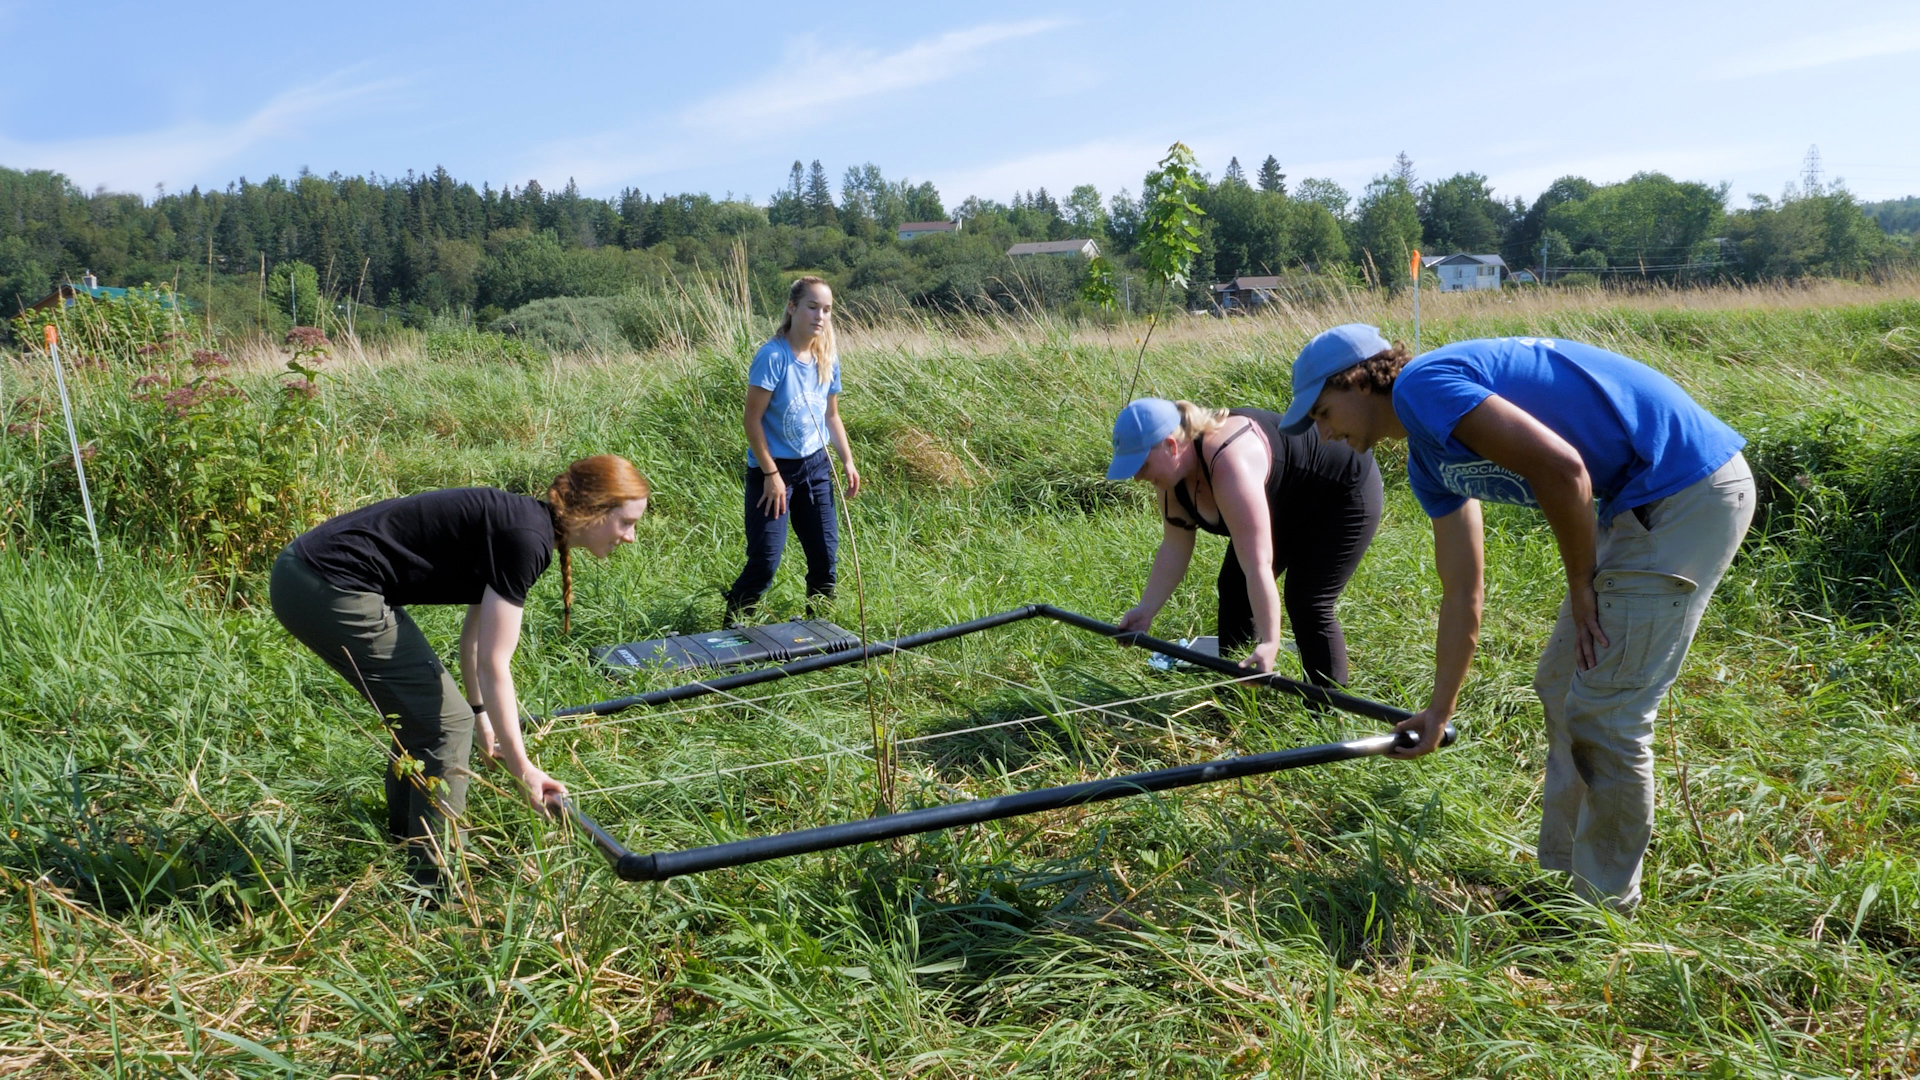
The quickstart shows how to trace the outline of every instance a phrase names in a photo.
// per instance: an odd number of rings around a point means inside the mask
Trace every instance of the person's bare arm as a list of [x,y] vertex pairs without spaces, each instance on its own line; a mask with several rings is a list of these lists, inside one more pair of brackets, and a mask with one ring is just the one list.
[[1271,511],[1265,489],[1270,457],[1257,431],[1250,437],[1242,437],[1226,447],[1212,463],[1213,495],[1245,577],[1257,644],[1245,663],[1264,673],[1273,671],[1280,645],[1281,603],[1273,568],[1273,541]]
[[756,462],[764,477],[763,494],[758,505],[769,518],[777,518],[785,514],[788,501],[788,491],[771,454],[763,425],[765,415],[772,399],[772,391],[761,387],[749,385],[746,392],[743,421],[746,436]]
[[830,394],[827,399],[826,416],[829,436],[840,458],[847,477],[847,493],[849,498],[857,497],[861,489],[861,476],[855,464],[849,439],[838,409],[838,394]]
[[1531,415],[1500,396],[1489,396],[1459,420],[1452,437],[1484,458],[1526,478],[1554,534],[1562,558],[1576,631],[1579,668],[1586,671],[1596,663],[1598,649],[1609,644],[1598,618],[1598,606],[1593,584],[1596,563],[1597,525],[1590,477],[1577,450]]
[[1392,754],[1397,757],[1418,757],[1437,748],[1441,732],[1455,710],[1477,646],[1484,605],[1484,538],[1480,503],[1470,499],[1452,514],[1433,520],[1436,569],[1442,581],[1443,596],[1436,634],[1434,685],[1428,706],[1395,728],[1419,735],[1419,746]]
[[523,615],[521,606],[511,603],[488,586],[482,597],[476,643],[478,682],[497,741],[497,759],[516,777],[530,803],[543,810],[551,799],[566,795],[566,787],[532,763],[525,746],[520,725],[520,711],[510,665],[517,644]]
[[467,608],[460,639],[458,656],[463,689],[468,703],[482,706],[476,713],[476,733],[485,760],[492,761],[498,754],[497,742],[485,707],[485,701],[479,681],[479,641],[481,604],[469,604]]
[[1169,522],[1163,522],[1163,540],[1157,551],[1139,603],[1123,615],[1118,624],[1122,630],[1148,632],[1158,614],[1185,576],[1196,544],[1196,535],[1193,530],[1181,528]]

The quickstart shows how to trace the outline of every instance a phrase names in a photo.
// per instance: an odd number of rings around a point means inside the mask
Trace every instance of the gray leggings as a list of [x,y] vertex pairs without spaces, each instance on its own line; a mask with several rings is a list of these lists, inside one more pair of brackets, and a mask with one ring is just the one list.
[[281,551],[271,572],[270,595],[273,611],[285,628],[369,699],[391,733],[384,776],[390,836],[408,842],[415,877],[428,883],[435,879],[445,824],[464,813],[474,722],[473,710],[420,630],[404,609],[392,607],[381,595],[343,590],[326,581],[290,549]]

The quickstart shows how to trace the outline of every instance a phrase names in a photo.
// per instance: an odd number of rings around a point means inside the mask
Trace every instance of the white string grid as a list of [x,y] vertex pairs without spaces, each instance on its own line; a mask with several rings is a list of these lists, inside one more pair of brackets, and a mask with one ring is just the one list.
[[[751,698],[741,698],[719,690],[713,692],[725,695],[729,700],[717,702],[709,701],[688,707],[664,711],[637,711],[623,717],[598,717],[593,720],[566,726],[544,728],[537,732],[542,738],[578,731],[598,731],[622,724],[691,714],[728,704],[753,705],[781,698],[808,695],[861,684],[861,680],[854,679],[831,683],[815,687],[807,687]],[[701,681],[687,685],[709,686]]]
[[[1045,720],[1092,712],[1106,713],[1130,723],[1144,724],[1140,719],[1117,712],[1118,707],[1241,684],[1244,680],[1226,679],[1212,683],[1187,686],[1100,705],[1089,704],[997,676],[992,677],[1037,694],[1046,694],[1062,701],[1072,702],[1076,707],[898,740],[896,745],[914,745],[986,731],[1030,724]],[[871,749],[849,747],[816,754],[794,756],[786,759],[754,763],[579,791],[580,796],[615,793],[715,777],[735,775],[771,768],[852,755],[871,760]],[[919,657],[937,663],[946,663],[938,658],[923,655]]]

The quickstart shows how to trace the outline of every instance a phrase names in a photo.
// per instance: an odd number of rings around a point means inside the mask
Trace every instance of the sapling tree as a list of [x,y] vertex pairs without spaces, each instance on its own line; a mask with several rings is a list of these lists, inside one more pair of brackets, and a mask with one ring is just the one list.
[[1103,256],[1096,256],[1088,263],[1085,279],[1081,288],[1081,299],[1088,304],[1104,312],[1111,312],[1117,305],[1119,296],[1111,263]]
[[1143,198],[1145,208],[1135,247],[1137,260],[1157,294],[1125,400],[1131,400],[1159,312],[1169,290],[1185,288],[1193,258],[1200,251],[1201,219],[1206,213],[1193,201],[1193,194],[1203,189],[1196,160],[1187,145],[1176,141],[1154,171],[1147,176]]

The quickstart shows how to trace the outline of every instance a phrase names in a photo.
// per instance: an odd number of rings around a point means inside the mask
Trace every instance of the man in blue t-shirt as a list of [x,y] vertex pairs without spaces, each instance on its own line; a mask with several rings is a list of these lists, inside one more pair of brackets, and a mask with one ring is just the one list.
[[1433,693],[1427,708],[1399,726],[1421,736],[1410,757],[1429,752],[1454,710],[1477,643],[1483,604],[1482,500],[1538,507],[1547,516],[1562,558],[1569,589],[1534,678],[1546,717],[1548,753],[1539,858],[1542,867],[1569,872],[1582,895],[1624,911],[1636,906],[1653,819],[1652,734],[1659,701],[1674,681],[1710,596],[1730,563],[1753,515],[1755,491],[1740,435],[1708,413],[1667,377],[1625,356],[1573,342],[1538,337],[1457,341],[1416,358],[1369,326],[1351,324],[1327,330],[1304,347],[1293,367],[1294,400],[1281,423],[1290,432],[1317,424],[1322,435],[1365,451],[1382,439],[1406,439],[1410,485],[1433,524],[1437,567],[1443,584]]

